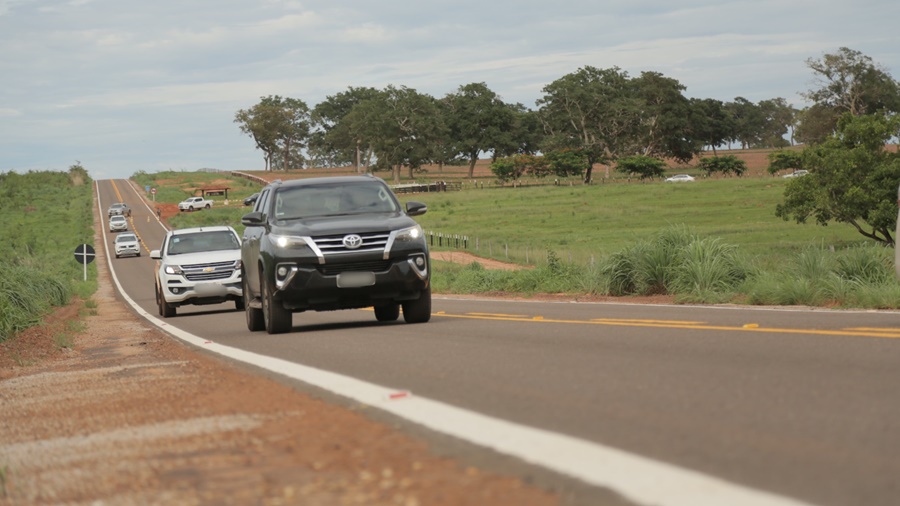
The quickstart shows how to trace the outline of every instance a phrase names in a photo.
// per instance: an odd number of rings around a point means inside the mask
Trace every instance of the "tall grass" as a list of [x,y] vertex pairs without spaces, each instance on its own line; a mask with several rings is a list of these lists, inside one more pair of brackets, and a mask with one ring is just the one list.
[[42,317],[54,307],[65,305],[75,295],[86,298],[96,290],[96,268],[91,264],[89,269],[90,281],[83,282],[83,266],[75,261],[74,252],[78,245],[93,242],[92,186],[82,171],[58,172],[47,171],[39,172],[32,171],[22,175],[15,173],[0,174],[0,213],[5,221],[0,231],[0,327],[0,341],[6,340],[16,333],[41,321]]

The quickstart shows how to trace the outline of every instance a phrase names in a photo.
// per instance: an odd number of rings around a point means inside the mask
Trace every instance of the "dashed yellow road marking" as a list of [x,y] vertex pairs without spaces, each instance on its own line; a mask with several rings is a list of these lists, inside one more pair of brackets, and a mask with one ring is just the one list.
[[601,318],[584,320],[554,319],[541,316],[476,313],[453,314],[445,311],[441,311],[433,314],[440,316],[451,318],[550,324],[570,324],[633,327],[660,328],[702,330],[736,332],[746,332],[772,334],[787,334],[833,336],[870,337],[881,338],[900,339],[900,328],[850,328],[830,330],[820,329],[761,327],[757,323],[744,324],[737,326],[711,325],[703,322],[668,320],[612,319]]

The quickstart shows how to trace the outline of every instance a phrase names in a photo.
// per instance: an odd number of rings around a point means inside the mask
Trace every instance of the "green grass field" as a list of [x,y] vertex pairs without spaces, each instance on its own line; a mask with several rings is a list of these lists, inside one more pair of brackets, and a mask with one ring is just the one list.
[[539,257],[550,249],[561,258],[582,262],[601,258],[671,226],[686,226],[698,234],[717,237],[740,248],[746,255],[757,256],[766,261],[783,261],[810,244],[841,247],[866,241],[853,229],[845,224],[823,227],[810,224],[800,225],[777,218],[773,212],[781,197],[786,181],[780,178],[728,178],[675,184],[662,182],[564,187],[555,186],[487,189],[453,193],[421,194],[411,197],[428,203],[429,212],[418,220],[426,230],[437,233],[469,236],[473,252],[499,259],[505,258],[508,244],[512,261],[522,262],[526,248]]
[[[759,304],[797,304],[889,308],[900,307],[900,286],[893,273],[892,249],[877,246],[847,225],[798,224],[777,218],[774,213],[789,180],[773,176],[698,179],[694,183],[634,182],[510,187],[470,185],[462,191],[399,195],[401,201],[418,200],[426,203],[430,211],[417,219],[427,233],[433,250],[463,249],[477,256],[534,266],[526,271],[500,272],[434,262],[435,291],[477,293],[494,291],[641,294],[668,293],[688,302],[749,302]],[[241,232],[240,217],[250,210],[234,201],[231,206],[172,217],[174,227],[227,224]]]

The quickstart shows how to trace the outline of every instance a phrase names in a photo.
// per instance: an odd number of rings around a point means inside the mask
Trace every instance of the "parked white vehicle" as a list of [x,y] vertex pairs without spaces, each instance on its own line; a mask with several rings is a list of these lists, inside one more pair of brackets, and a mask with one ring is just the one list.
[[156,302],[161,316],[170,317],[176,315],[176,308],[183,305],[205,305],[234,301],[236,310],[244,310],[241,271],[241,240],[231,226],[212,226],[172,230],[168,232],[160,249],[151,251],[150,256],[158,261],[155,279]]
[[665,179],[666,182],[692,182],[696,179],[689,175],[685,174],[678,174]]
[[209,209],[213,205],[213,201],[202,197],[191,197],[186,199],[178,204],[179,211],[192,211],[202,209]]

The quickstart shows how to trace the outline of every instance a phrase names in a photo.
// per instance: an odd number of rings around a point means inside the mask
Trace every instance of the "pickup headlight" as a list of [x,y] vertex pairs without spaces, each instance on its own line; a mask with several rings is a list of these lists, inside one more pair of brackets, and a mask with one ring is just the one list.
[[183,271],[182,270],[179,266],[175,265],[171,265],[167,264],[164,268],[164,272],[167,274],[172,275],[183,275]]

